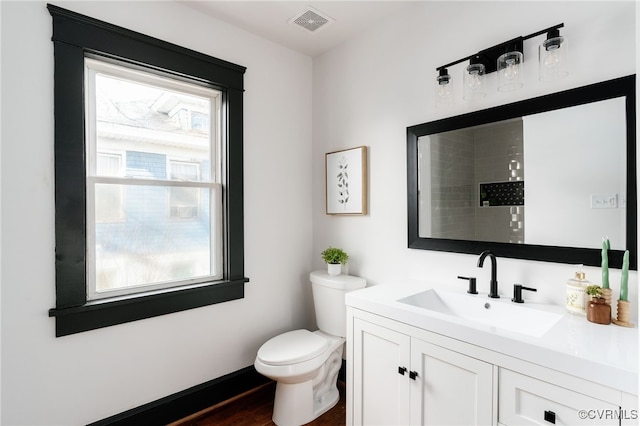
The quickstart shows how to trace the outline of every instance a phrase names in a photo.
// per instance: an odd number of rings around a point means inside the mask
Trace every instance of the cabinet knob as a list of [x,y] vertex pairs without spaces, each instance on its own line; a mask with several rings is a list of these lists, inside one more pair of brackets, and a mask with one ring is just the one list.
[[410,371],[409,374],[410,379],[415,380],[418,375],[419,374],[415,371]]
[[545,410],[544,415],[544,420],[553,424],[555,424],[556,416],[557,415],[553,412],[548,410]]
[[406,373],[407,369],[406,367],[398,367],[398,373],[402,375],[404,375]]

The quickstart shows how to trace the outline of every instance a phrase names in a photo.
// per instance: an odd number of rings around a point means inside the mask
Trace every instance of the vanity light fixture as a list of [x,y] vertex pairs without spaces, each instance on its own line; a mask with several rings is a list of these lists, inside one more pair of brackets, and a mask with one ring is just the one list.
[[451,80],[451,76],[448,74],[448,70],[444,68],[439,69],[439,74],[436,80],[435,97],[436,107],[447,107],[453,105],[453,85]]
[[558,80],[568,75],[567,67],[568,45],[567,40],[560,35],[559,28],[554,28],[547,32],[547,38],[539,45],[539,79],[542,81],[549,81]]
[[485,79],[486,67],[479,55],[470,58],[470,63],[465,69],[463,76],[463,82],[464,86],[463,93],[463,99],[470,101],[477,100],[486,97],[485,84]]
[[[485,97],[484,83],[485,75],[497,71],[497,91],[505,91],[516,90],[523,86],[524,59],[523,50],[524,41],[546,33],[548,38],[539,46],[539,62],[540,80],[545,81],[561,78],[569,74],[566,70],[567,54],[566,39],[560,36],[559,31],[565,24],[561,23],[552,27],[524,36],[520,36],[445,65],[435,68],[439,72],[437,79],[438,86],[450,85],[452,81],[447,69],[452,66],[466,61],[470,61],[463,74],[463,99],[471,101]],[[438,95],[442,92],[437,90]]]
[[523,86],[522,76],[523,70],[523,53],[519,51],[511,51],[501,55],[498,59],[497,66],[498,85],[497,86],[498,91],[509,91],[518,89]]

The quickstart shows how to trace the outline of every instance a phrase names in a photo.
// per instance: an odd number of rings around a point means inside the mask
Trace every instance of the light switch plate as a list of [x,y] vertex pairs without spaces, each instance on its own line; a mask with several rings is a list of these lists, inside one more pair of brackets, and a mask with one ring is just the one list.
[[618,194],[591,194],[591,198],[590,207],[593,209],[613,209],[618,208]]

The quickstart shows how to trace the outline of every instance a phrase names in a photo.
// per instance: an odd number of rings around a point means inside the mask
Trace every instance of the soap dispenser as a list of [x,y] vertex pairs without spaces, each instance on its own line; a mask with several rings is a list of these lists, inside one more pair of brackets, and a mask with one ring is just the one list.
[[567,281],[566,288],[566,308],[569,313],[580,315],[586,315],[586,296],[585,294],[586,288],[589,284],[585,274],[582,270],[582,265],[579,265],[579,269],[575,272],[575,276]]

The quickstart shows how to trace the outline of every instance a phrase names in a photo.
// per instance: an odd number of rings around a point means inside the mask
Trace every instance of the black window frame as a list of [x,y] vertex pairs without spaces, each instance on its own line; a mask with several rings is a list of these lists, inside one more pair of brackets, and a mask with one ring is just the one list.
[[[67,10],[47,3],[53,22],[54,66],[55,212],[56,306],[49,310],[49,317],[55,317],[57,337],[96,329],[237,299],[244,298],[244,284],[250,280],[244,276],[243,158],[243,86],[245,67],[222,60],[170,43]],[[224,276],[222,280],[195,285],[94,301],[87,301],[86,280],[86,190],[84,76],[84,59],[87,54],[142,67],[147,71],[156,72],[193,82],[222,91],[223,127],[222,137],[223,151],[222,180],[223,187],[224,255]]]

